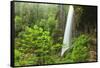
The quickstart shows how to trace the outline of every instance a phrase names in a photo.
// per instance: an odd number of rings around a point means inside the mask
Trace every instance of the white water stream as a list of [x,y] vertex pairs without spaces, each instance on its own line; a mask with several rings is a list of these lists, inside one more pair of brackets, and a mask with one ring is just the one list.
[[66,23],[65,28],[64,36],[62,49],[61,54],[62,57],[63,55],[64,54],[66,50],[68,50],[71,44],[71,39],[72,29],[73,17],[74,12],[74,8],[71,4],[69,7],[69,9]]

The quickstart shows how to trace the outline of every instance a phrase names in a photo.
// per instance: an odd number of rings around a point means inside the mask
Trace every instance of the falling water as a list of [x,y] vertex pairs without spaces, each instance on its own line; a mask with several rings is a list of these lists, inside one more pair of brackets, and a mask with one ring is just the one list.
[[64,36],[62,49],[61,56],[63,56],[64,52],[69,49],[71,43],[71,39],[72,29],[72,23],[73,17],[74,9],[72,5],[70,5],[69,8],[67,19],[66,25],[65,28]]

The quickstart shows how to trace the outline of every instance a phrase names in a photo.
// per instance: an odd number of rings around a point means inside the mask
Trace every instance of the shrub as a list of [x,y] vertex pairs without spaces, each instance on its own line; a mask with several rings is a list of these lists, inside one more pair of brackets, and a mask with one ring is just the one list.
[[80,35],[79,37],[74,40],[72,52],[70,57],[73,61],[74,62],[83,62],[87,61],[89,56],[89,52],[88,47],[89,37],[85,35]]

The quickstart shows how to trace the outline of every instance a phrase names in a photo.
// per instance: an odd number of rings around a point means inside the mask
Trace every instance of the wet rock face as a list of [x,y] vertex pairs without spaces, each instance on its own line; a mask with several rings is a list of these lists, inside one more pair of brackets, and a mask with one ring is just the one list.
[[88,44],[89,48],[88,46],[89,50],[89,61],[96,61],[97,55],[97,49],[96,51],[97,47],[97,45],[96,47],[97,43],[96,40],[97,42],[96,38],[92,38],[90,41],[89,46]]
[[82,34],[80,33],[87,34],[96,34],[97,30],[96,32],[97,28],[97,7],[93,6],[95,7],[91,6],[93,7],[89,6],[75,6],[75,11],[74,18],[73,29],[73,33],[77,35]]
[[89,52],[90,56],[89,61],[96,61],[96,52],[95,51],[91,51]]

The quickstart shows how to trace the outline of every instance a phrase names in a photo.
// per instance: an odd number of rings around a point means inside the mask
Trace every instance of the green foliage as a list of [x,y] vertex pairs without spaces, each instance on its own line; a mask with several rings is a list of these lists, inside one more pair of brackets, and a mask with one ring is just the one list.
[[87,61],[87,59],[89,56],[88,44],[87,44],[89,41],[89,37],[85,35],[80,35],[76,40],[75,38],[75,42],[73,44],[73,48],[72,52],[71,57],[74,62],[82,62]]
[[[18,62],[17,60],[21,61],[20,62],[20,65],[31,64],[40,64],[38,63],[43,64],[49,63],[50,60],[50,62],[54,62],[54,61],[50,55],[54,55],[54,53],[56,53],[61,47],[61,45],[59,44],[54,45],[52,42],[52,37],[50,36],[50,32],[46,31],[45,31],[40,27],[39,27],[36,25],[35,24],[33,28],[27,27],[26,27],[24,32],[20,32],[18,36],[18,38],[16,38],[16,42],[15,46],[17,47],[14,47],[18,50],[17,53],[15,49],[15,53],[17,58],[15,58],[16,60],[15,59],[16,64]],[[21,54],[20,56],[20,52],[23,53],[22,58],[20,58]],[[46,55],[46,57],[43,57],[43,55]],[[33,55],[28,57],[29,56],[26,55]],[[35,58],[36,60],[33,59]],[[53,53],[50,53],[51,52]],[[18,58],[20,59],[17,59]],[[45,61],[42,61],[43,60]]]
[[[24,65],[28,65],[32,64],[36,65],[39,64],[37,65],[43,64],[54,63],[55,61],[53,57],[54,54],[59,54],[56,52],[59,52],[61,47],[61,44],[57,43],[58,44],[53,44],[53,39],[51,35],[55,28],[56,23],[57,25],[57,20],[55,18],[56,12],[58,11],[57,6],[49,5],[51,6],[47,5],[48,6],[43,5],[33,4],[27,4],[28,6],[27,5],[26,7],[26,3],[16,3],[15,8],[15,12],[16,16],[15,17],[15,28],[16,32],[15,45],[15,65],[17,66]],[[44,6],[46,7],[45,9]]]
[[19,65],[19,61],[22,55],[23,54],[19,51],[15,49],[15,54],[16,56],[14,58],[16,62],[14,63],[17,65]]
[[15,25],[16,35],[23,27],[19,25],[24,25],[21,23],[22,21],[21,17],[17,16],[15,16]]
[[69,62],[83,62],[88,61],[89,56],[89,52],[88,43],[90,39],[89,38],[87,35],[80,35],[79,37],[75,38],[73,42],[73,46],[69,53],[67,54],[65,58],[69,60],[71,61]]

